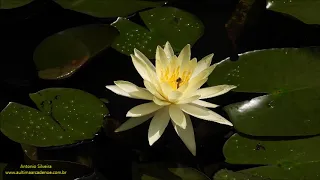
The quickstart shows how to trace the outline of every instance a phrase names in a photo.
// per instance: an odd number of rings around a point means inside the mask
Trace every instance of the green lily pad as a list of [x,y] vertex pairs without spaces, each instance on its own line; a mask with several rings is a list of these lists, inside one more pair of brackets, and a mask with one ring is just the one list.
[[201,21],[193,15],[185,11],[176,8],[170,7],[159,7],[139,13],[142,19],[146,25],[149,29],[149,30],[124,18],[119,18],[115,23],[111,24],[116,27],[120,32],[120,36],[117,37],[112,46],[113,48],[122,53],[128,55],[132,54],[134,47],[138,49],[150,59],[154,59],[157,45],[163,46],[167,40],[169,41],[173,48],[175,52],[181,51],[183,47],[187,44],[193,45],[202,35],[204,31],[204,27]]
[[268,0],[268,4],[267,8],[271,10],[284,13],[289,14],[308,24],[320,24],[320,10],[319,12],[320,6],[320,0]]
[[39,71],[38,73],[40,78],[45,79],[61,79],[66,78],[72,75],[90,59],[109,46],[110,46],[116,36],[118,35],[118,31],[113,27],[109,25],[99,24],[89,24],[91,25],[86,25],[72,28],[65,30],[50,36],[41,42],[35,50],[34,55],[34,61]]
[[229,105],[224,108],[237,131],[250,135],[257,136],[304,136],[320,134],[320,123],[319,119],[320,115],[320,86],[281,92],[262,96],[246,101]]
[[61,88],[48,88],[40,91],[36,93],[30,94],[30,98],[35,102],[40,111],[20,104],[11,102],[1,113],[1,132],[12,140],[16,142],[39,147],[56,146],[68,144],[72,144],[79,141],[93,138],[95,134],[103,124],[104,116],[108,114],[108,111],[104,104],[96,97],[86,92],[77,89]]
[[143,27],[128,20],[124,18],[119,18],[116,22],[112,24],[115,27],[119,30],[120,34],[115,40],[112,45],[112,49],[113,48],[119,52],[129,56],[129,55],[134,53],[134,48],[138,49],[145,55],[149,58],[154,58],[157,45],[164,45],[166,41],[157,36],[155,33],[149,31]]
[[320,179],[320,171],[319,173],[320,166],[320,162],[313,162],[309,163],[295,164],[293,165],[288,167],[270,166],[264,166],[255,168],[245,169],[247,170],[237,171],[248,175],[252,175],[260,177],[264,179],[273,180],[280,180],[278,179],[285,180],[301,180],[306,179],[304,180],[311,179]]
[[166,3],[164,2],[155,2],[136,0],[80,0],[82,1],[76,0],[55,0],[55,2],[62,6],[64,8],[83,13],[93,16],[101,18],[112,17],[124,17],[136,12],[140,10],[152,7],[157,7],[162,5]]
[[195,16],[185,11],[172,7],[160,7],[149,10],[145,11],[139,13],[146,26],[148,27],[150,31],[155,33],[169,41],[174,49],[179,52],[187,44],[193,44],[203,35],[204,31],[204,26],[200,20]]
[[0,3],[0,9],[11,9],[20,7],[28,4],[32,2],[34,0],[1,0]]
[[188,167],[177,167],[177,165],[174,165],[162,163],[150,163],[146,164],[133,164],[133,170],[132,168],[133,176],[133,180],[168,180],[166,179],[175,180],[211,180],[207,176],[200,172],[195,169]]
[[233,91],[242,92],[253,92],[270,93],[278,91],[286,91],[315,86],[320,85],[319,81],[320,75],[320,54],[319,48],[284,48],[282,49],[273,49],[254,51],[242,54],[240,56],[238,61],[232,62],[229,58],[221,62],[209,77],[208,83],[210,86],[222,84],[229,84],[239,86]]
[[[213,180],[267,180],[267,179],[259,177],[254,176],[249,174],[239,172],[235,172],[224,169],[219,171],[214,175]],[[268,180],[270,180],[269,178]]]
[[248,138],[235,134],[226,142],[223,148],[223,152],[226,159],[226,162],[234,164],[251,164],[274,165],[284,165],[292,163],[305,163],[312,162],[320,160],[320,153],[319,155],[320,147],[318,145],[320,142],[320,136],[308,138],[292,140],[281,140],[275,141],[258,139],[254,139]]

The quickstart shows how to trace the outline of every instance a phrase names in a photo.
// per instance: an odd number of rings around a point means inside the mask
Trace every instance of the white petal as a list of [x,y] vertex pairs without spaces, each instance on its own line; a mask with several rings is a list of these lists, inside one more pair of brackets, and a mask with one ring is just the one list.
[[203,79],[197,82],[195,81],[191,81],[186,90],[184,91],[183,98],[188,98],[195,95],[199,95],[194,93],[197,91],[203,84],[205,84],[208,78],[204,78],[206,79]]
[[199,80],[207,78],[213,71],[217,65],[218,64],[215,64],[211,66],[199,73],[195,76],[194,75],[191,79],[190,77],[190,80],[200,81]]
[[156,86],[150,82],[146,80],[144,80],[144,84],[146,88],[148,91],[159,99],[164,100],[164,96],[163,98]]
[[170,105],[169,108],[169,114],[171,118],[175,123],[176,124],[180,126],[181,128],[185,129],[187,124],[186,123],[186,119],[185,115],[177,105]]
[[169,94],[168,98],[170,102],[175,102],[184,94],[178,91],[173,91]]
[[166,99],[173,90],[171,86],[166,82],[162,82],[160,85],[161,89],[163,93],[162,96],[166,97]]
[[191,48],[190,44],[187,44],[181,51],[178,57],[179,61],[183,63],[188,62],[191,58]]
[[201,96],[200,99],[203,99],[215,97],[226,93],[235,88],[237,87],[233,85],[217,85],[219,86],[215,86],[199,89],[195,92],[195,93]]
[[218,105],[211,103],[201,100],[196,100],[191,103],[194,104],[205,107],[211,108],[215,108],[219,106],[220,105]]
[[199,74],[201,72],[206,69],[210,66],[212,60],[213,54],[210,54],[208,55],[203,58],[197,63],[197,67],[195,68],[191,77],[192,78]]
[[134,51],[134,55],[138,58],[139,58],[145,62],[150,68],[151,69],[154,71],[155,71],[155,67],[147,57],[141,52],[137,49],[135,47]]
[[168,111],[168,107],[166,107],[156,112],[152,120],[151,121],[148,132],[148,137],[149,145],[152,146],[162,135],[170,120],[169,112]]
[[121,89],[126,92],[130,95],[136,97],[140,99],[151,100],[153,99],[153,95],[147,90],[143,88],[141,88],[130,82],[126,81],[115,81],[114,83]]
[[166,42],[164,49],[164,51],[168,59],[171,59],[172,56],[174,56],[174,52],[169,42]]
[[151,102],[149,103],[145,103],[134,107],[127,112],[126,117],[140,117],[154,112],[160,109],[161,108],[163,107],[161,106],[160,106],[154,103],[155,102]]
[[138,117],[134,117],[130,118],[119,127],[114,131],[117,132],[118,132],[127,130],[135,127],[145,122],[153,116],[154,115],[153,113],[145,116]]
[[138,99],[136,98],[131,96],[126,92],[119,88],[118,86],[114,85],[107,85],[106,88],[115,93],[122,96],[133,98]]
[[163,49],[159,46],[157,46],[156,53],[156,60],[160,60],[160,61],[164,68],[167,64],[168,64],[169,60],[167,57],[167,56]]
[[200,119],[216,122],[221,124],[230,125],[228,126],[233,126],[232,123],[227,120],[223,117],[212,111],[204,107],[198,106],[199,105],[187,104],[181,104],[183,105],[179,105],[182,111]]
[[178,125],[173,122],[175,131],[184,143],[190,152],[195,156],[196,156],[196,146],[194,134],[194,131],[192,123],[188,114],[185,114],[186,118],[186,123],[187,125],[185,129],[182,128]]
[[192,102],[193,102],[199,99],[201,97],[198,95],[194,95],[196,96],[190,96],[192,97],[182,99],[177,102],[177,104],[186,104]]
[[153,101],[154,103],[160,106],[165,106],[171,104],[169,102],[165,101],[164,101],[160,99],[155,96],[154,95]]
[[148,68],[150,69],[142,60],[133,55],[131,55],[131,58],[135,68],[142,78],[146,80],[151,81],[150,75]]

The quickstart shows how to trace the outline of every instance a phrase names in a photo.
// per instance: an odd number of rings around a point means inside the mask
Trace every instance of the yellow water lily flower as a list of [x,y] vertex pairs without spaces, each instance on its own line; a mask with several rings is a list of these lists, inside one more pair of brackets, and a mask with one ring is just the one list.
[[130,82],[121,80],[115,81],[115,85],[109,85],[105,87],[117,94],[131,98],[149,100],[150,102],[134,107],[127,112],[126,117],[132,117],[115,130],[117,132],[124,131],[139,125],[152,118],[149,128],[148,134],[148,138],[150,146],[156,142],[160,138],[168,124],[170,120],[170,118],[176,132],[189,150],[195,156],[196,154],[196,147],[193,127],[189,115],[193,116],[200,119],[211,121],[227,125],[232,126],[232,123],[216,113],[208,109],[219,106],[202,100],[203,99],[212,98],[226,93],[232,89],[236,88],[236,86],[230,85],[221,85],[199,89],[208,80],[208,76],[212,73],[217,64],[210,65],[212,60],[213,54],[208,55],[198,62],[196,58],[191,59],[191,52],[189,44],[185,46],[177,57],[174,53],[172,47],[168,41],[163,48],[159,45],[156,50],[155,65],[153,65],[147,57],[137,49],[134,49],[134,54],[131,55],[134,66],[143,79],[145,88],[139,87]]

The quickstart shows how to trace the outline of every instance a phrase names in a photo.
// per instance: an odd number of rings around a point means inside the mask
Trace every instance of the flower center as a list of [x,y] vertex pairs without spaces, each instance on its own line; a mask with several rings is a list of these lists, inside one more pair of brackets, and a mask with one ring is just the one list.
[[187,70],[181,71],[181,70],[180,66],[173,67],[171,66],[167,66],[167,67],[161,70],[161,74],[160,81],[163,82],[167,82],[172,88],[172,89],[176,90],[178,89],[189,81],[190,78],[192,73],[191,72]]

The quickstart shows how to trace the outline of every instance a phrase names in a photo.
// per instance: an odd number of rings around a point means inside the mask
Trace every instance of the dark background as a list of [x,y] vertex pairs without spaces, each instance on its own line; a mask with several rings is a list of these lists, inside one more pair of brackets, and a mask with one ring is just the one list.
[[[46,81],[38,79],[36,67],[33,62],[33,52],[38,44],[45,38],[53,34],[68,28],[91,23],[112,23],[117,18],[98,19],[79,13],[64,9],[48,0],[38,0],[26,6],[10,10],[0,10],[0,108],[2,109],[11,101],[35,107],[27,95],[48,87],[68,87],[80,89],[109,100],[108,106],[111,116],[104,129],[99,132],[94,140],[64,147],[50,148],[40,148],[38,154],[40,159],[51,159],[77,161],[77,156],[91,156],[92,165],[108,179],[131,179],[131,162],[155,162],[159,161],[178,162],[206,172],[209,166],[213,169],[209,173],[213,174],[217,170],[223,168],[240,169],[240,166],[233,166],[223,163],[222,147],[225,141],[233,131],[228,127],[213,123],[202,122],[194,120],[197,146],[197,158],[191,155],[174,131],[172,127],[168,127],[162,138],[150,148],[147,142],[146,132],[148,127],[147,123],[129,131],[118,134],[111,133],[113,129],[125,120],[124,115],[131,107],[140,103],[141,101],[120,97],[105,89],[105,85],[113,84],[113,80],[128,80],[142,87],[142,81],[132,65],[129,57],[110,48],[101,53],[70,78],[56,81]],[[239,1],[233,0],[199,1],[188,0],[170,2],[166,6],[173,6],[187,11],[195,15],[204,23],[205,33],[192,48],[192,56],[201,58],[210,53],[215,52],[214,63],[230,56],[236,62],[237,54],[252,50],[271,48],[316,46],[320,46],[320,25],[308,25],[290,16],[265,9],[265,1],[260,1],[254,6],[255,10],[249,17],[242,31],[236,30],[240,34],[234,46],[228,37],[225,25],[230,18]],[[1,146],[0,162],[16,164],[24,163],[24,154],[19,144],[12,141],[0,133]],[[230,93],[216,100],[219,104],[223,105],[247,99],[257,95],[238,93]],[[129,19],[144,26],[142,21],[138,15],[132,14]],[[225,115],[219,108],[218,113]]]

